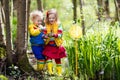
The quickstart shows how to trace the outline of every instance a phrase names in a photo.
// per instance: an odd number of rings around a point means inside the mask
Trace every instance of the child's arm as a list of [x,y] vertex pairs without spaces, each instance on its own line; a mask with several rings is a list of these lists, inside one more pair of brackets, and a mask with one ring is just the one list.
[[30,35],[35,36],[39,35],[41,31],[40,30],[39,28],[33,25],[30,25],[29,28]]
[[45,26],[41,28],[41,29],[43,33],[42,37],[45,39],[49,38],[48,37],[46,27]]
[[42,32],[43,31],[46,29],[45,26],[40,25],[39,28]]
[[61,38],[62,36],[63,28],[62,30],[62,25],[60,24],[58,28],[58,34],[53,34],[53,37],[57,38]]

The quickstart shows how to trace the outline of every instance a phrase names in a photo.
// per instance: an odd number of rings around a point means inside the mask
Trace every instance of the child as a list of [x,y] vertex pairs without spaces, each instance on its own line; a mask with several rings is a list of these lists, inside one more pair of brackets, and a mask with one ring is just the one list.
[[52,10],[48,10],[46,16],[45,25],[46,27],[46,31],[45,35],[49,38],[46,38],[45,44],[46,44],[45,48],[43,52],[44,53],[42,54],[46,56],[46,60],[48,69],[48,73],[51,75],[53,74],[52,67],[53,67],[52,60],[53,59],[55,59],[57,72],[58,76],[61,76],[62,71],[61,64],[61,58],[66,57],[66,53],[65,48],[61,45],[62,43],[62,26],[58,20],[58,18],[57,13],[55,9],[50,9]]
[[43,69],[45,61],[45,58],[43,54],[42,55],[44,45],[44,41],[42,37],[43,35],[42,29],[43,25],[42,27],[41,23],[42,25],[43,15],[41,11],[36,11],[38,10],[31,12],[30,14],[31,20],[33,23],[29,25],[30,40],[32,50],[34,54],[36,59],[37,59],[37,70],[40,71]]

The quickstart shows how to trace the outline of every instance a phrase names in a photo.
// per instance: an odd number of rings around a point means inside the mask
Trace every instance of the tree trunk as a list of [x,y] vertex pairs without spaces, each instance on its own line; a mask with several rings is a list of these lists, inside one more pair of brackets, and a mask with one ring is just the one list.
[[120,0],[117,0],[119,11],[120,9]]
[[17,40],[16,45],[17,50],[16,51],[18,61],[18,65],[23,71],[27,72],[31,72],[32,68],[29,63],[26,53],[27,47],[27,27],[28,23],[26,22],[28,22],[27,13],[26,12],[30,11],[26,9],[29,9],[27,7],[27,3],[25,3],[30,1],[27,0],[17,0],[18,5],[17,8],[17,22],[18,20],[17,29],[17,38],[16,42]]
[[29,45],[28,44],[28,30],[29,18],[30,6],[31,0],[27,0],[26,5],[26,22],[25,20],[26,24],[26,28],[27,27],[25,32],[27,32],[26,35],[25,39],[26,45],[25,46]]
[[3,31],[2,27],[1,18],[0,20],[0,47],[5,44],[4,43],[3,33],[1,32],[3,32],[2,29]]
[[9,15],[10,17],[9,9],[9,0],[3,0],[4,8],[5,17],[5,21],[6,35],[6,42],[7,56],[7,62],[10,64],[12,64],[12,47],[11,34],[10,20],[10,19]]
[[120,0],[114,0],[116,12],[115,15],[115,21],[119,21],[120,23]]
[[103,0],[97,0],[98,8],[98,13],[97,11],[98,16],[98,20],[101,20],[103,13]]
[[77,21],[77,0],[72,0],[73,2],[73,20],[75,24]]
[[2,21],[2,17],[1,14],[2,16],[1,10],[2,12],[1,8],[2,6],[0,1],[0,47],[4,45],[5,45],[4,40],[3,34]]
[[43,7],[42,0],[37,0],[38,11],[39,10],[43,12]]
[[15,11],[17,8],[17,0],[13,0],[13,7]]
[[82,0],[79,0],[80,8],[81,21],[81,23],[83,35],[85,35],[85,25],[83,13],[82,2]]
[[104,6],[106,7],[104,7],[107,19],[108,18],[110,18],[110,14],[109,7],[109,0],[105,0],[104,2]]

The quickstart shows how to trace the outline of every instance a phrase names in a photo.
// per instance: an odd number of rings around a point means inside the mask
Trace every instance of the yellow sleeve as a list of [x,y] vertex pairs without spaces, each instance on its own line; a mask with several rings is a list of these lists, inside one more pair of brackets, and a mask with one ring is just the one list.
[[30,25],[29,28],[30,35],[35,36],[39,35],[40,33],[40,29],[34,25]]

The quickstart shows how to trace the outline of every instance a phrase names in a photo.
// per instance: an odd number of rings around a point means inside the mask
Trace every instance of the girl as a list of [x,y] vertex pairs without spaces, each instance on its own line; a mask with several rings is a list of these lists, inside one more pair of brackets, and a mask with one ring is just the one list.
[[40,24],[42,24],[43,16],[42,12],[40,11],[36,11],[38,10],[31,12],[30,14],[31,20],[33,23],[29,25],[30,40],[32,50],[34,54],[36,59],[37,59],[37,70],[42,70],[44,66],[45,58],[43,54],[42,55],[44,45],[44,41],[42,37],[43,35],[42,28],[44,27]]
[[46,56],[48,71],[48,72],[51,76],[53,73],[52,69],[53,65],[52,63],[52,59],[55,59],[56,64],[56,68],[58,76],[61,76],[62,71],[61,62],[61,58],[66,57],[66,53],[65,48],[61,45],[63,41],[62,40],[62,26],[58,20],[58,18],[57,11],[54,9],[50,9],[52,10],[48,10],[46,14],[46,18],[45,22],[46,30],[45,35],[49,38],[46,38],[45,44],[46,44],[45,48],[43,52],[44,53],[42,54]]

